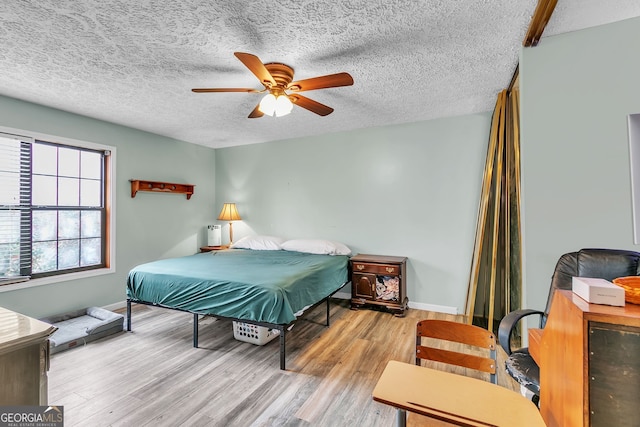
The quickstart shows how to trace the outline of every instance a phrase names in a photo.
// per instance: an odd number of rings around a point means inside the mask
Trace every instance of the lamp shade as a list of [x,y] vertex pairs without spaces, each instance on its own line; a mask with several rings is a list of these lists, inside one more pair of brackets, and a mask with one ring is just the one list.
[[276,108],[276,104],[277,100],[273,94],[269,93],[263,98],[259,104],[259,110],[266,115],[273,116]]
[[280,117],[288,114],[292,111],[293,105],[287,96],[281,95],[277,97],[275,105],[275,113],[277,117]]
[[227,221],[242,220],[237,210],[235,203],[224,203],[221,211],[217,219],[220,220]]
[[277,115],[275,116],[280,117],[288,114],[292,111],[293,105],[291,101],[286,94],[281,94],[276,96],[272,93],[269,93],[263,98],[259,104],[259,110],[263,113],[270,116]]

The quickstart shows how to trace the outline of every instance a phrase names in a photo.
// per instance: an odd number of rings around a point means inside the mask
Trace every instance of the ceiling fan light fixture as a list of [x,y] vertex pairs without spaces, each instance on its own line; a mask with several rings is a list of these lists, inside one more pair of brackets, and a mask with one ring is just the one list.
[[269,93],[261,100],[259,106],[259,110],[266,115],[273,116],[276,110],[276,97],[271,93]]
[[[283,63],[274,62],[264,63],[256,56],[249,53],[239,52],[234,52],[235,56],[256,76],[264,87],[263,90],[248,88],[194,88],[191,92],[200,93],[231,92],[260,93],[268,92],[247,117],[251,119],[261,117],[265,115],[281,117],[290,113],[293,108],[293,104],[321,116],[331,114],[334,110],[330,107],[298,94],[298,92],[354,85],[353,78],[348,73],[344,72],[293,81],[294,71],[292,67]],[[292,92],[295,94],[289,95],[285,92]]]
[[293,107],[292,103],[286,94],[281,94],[276,97],[273,93],[269,93],[262,99],[259,105],[259,110],[266,115],[280,117],[284,116],[288,114],[292,111]]
[[291,112],[293,108],[293,104],[286,95],[281,95],[277,97],[275,105],[275,113],[277,117],[285,116]]

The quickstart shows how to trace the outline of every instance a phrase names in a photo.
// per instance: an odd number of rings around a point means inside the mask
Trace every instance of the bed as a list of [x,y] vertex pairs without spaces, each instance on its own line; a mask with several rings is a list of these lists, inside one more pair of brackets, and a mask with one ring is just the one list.
[[285,370],[285,335],[290,326],[307,310],[326,302],[327,310],[327,326],[329,326],[329,298],[348,281],[348,256],[315,254],[282,250],[265,250],[232,249],[223,251],[215,251],[178,258],[166,259],[140,265],[130,270],[127,281],[127,330],[131,331],[131,303],[139,303],[189,312],[194,315],[193,346],[198,347],[198,315],[208,315],[218,318],[234,320],[274,329],[280,331],[280,369]]

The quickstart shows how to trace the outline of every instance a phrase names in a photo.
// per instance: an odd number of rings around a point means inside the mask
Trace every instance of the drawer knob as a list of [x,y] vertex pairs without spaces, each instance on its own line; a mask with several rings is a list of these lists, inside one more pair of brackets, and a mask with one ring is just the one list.
[[359,270],[363,270],[365,267],[364,265],[360,264],[356,264],[356,268]]
[[391,267],[386,267],[385,270],[389,273],[393,273],[395,270],[395,268]]

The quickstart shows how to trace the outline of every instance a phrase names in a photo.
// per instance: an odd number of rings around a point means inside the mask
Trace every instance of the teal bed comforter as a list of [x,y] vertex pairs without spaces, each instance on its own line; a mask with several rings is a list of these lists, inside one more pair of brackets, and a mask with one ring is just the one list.
[[134,302],[139,301],[200,314],[208,314],[259,322],[278,324],[288,324],[296,319],[295,313],[322,300],[336,291],[347,281],[347,271],[348,257],[339,255],[334,256],[285,251],[260,251],[236,249],[210,252],[178,258],[160,260],[140,265],[130,271],[127,282],[127,297]]

